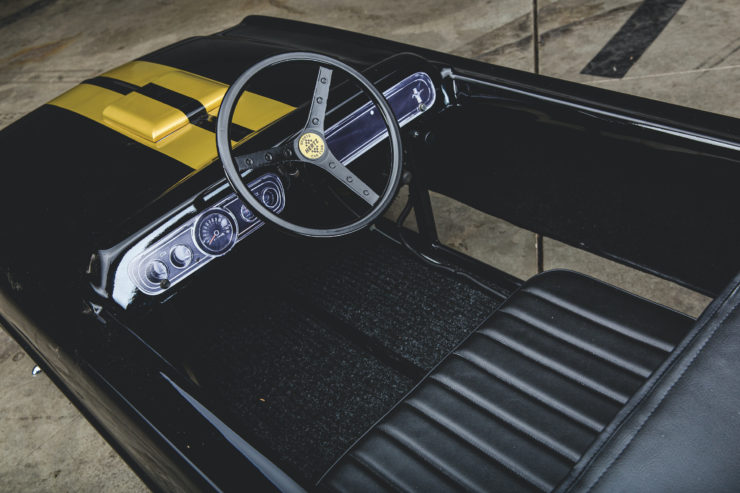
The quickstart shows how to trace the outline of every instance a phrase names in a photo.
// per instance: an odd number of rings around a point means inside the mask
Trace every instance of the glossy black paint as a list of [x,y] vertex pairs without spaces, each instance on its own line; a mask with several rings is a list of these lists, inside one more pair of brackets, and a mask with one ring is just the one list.
[[[740,242],[740,233],[730,226],[740,219],[734,209],[734,191],[740,177],[740,140],[722,130],[739,129],[735,119],[687,109],[682,112],[670,105],[623,96],[624,107],[571,97],[551,91],[526,92],[516,85],[491,78],[489,86],[456,79],[459,106],[441,115],[433,124],[437,138],[426,159],[433,164],[427,168],[429,187],[528,229],[672,280],[714,297],[740,268],[736,247]],[[714,123],[720,131],[699,130],[695,122],[703,121]],[[444,145],[446,138],[460,144],[454,151]],[[668,120],[664,115],[672,113],[685,119],[681,122]],[[455,161],[457,173],[446,172],[447,165]],[[505,145],[490,145],[493,137]],[[638,103],[642,111],[631,110]]]
[[[445,90],[452,106],[433,120],[421,118],[412,129],[435,131],[436,139],[458,139],[471,145],[453,156],[433,144],[414,145],[417,182],[525,227],[714,294],[740,267],[735,254],[738,240],[736,208],[732,207],[732,190],[740,175],[736,137],[740,132],[738,120],[506,69],[343,31],[277,19],[250,17],[234,28],[210,37],[189,39],[143,58],[230,83],[250,64],[280,51],[309,50],[333,56],[361,70],[399,53],[413,52],[439,71],[445,68],[502,86],[492,90],[445,80]],[[166,309],[166,299],[155,299],[127,313],[108,299],[101,258],[91,263],[92,253],[121,246],[167,214],[224,182],[218,164],[198,172],[111,131],[58,108],[45,105],[0,133],[0,148],[14,178],[0,180],[0,217],[4,241],[0,243],[0,323],[25,346],[75,403],[152,487],[166,490],[263,489],[272,487],[244,450],[203,407],[229,424],[226,413],[142,336],[136,325],[140,315]],[[294,104],[303,104],[312,89],[297,87],[286,73],[262,88],[263,94]],[[485,276],[487,270],[433,243],[434,235],[425,228],[427,246],[443,253],[451,261],[467,262]],[[264,227],[254,240],[277,243],[281,237]],[[681,135],[657,132],[639,122],[659,123]],[[415,191],[418,201],[425,198],[422,186]],[[686,132],[695,134],[708,142],[687,138]]]

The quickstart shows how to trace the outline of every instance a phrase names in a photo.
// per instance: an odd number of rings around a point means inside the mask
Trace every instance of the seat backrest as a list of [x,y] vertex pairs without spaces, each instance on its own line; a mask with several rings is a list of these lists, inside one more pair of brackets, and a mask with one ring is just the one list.
[[738,491],[740,487],[740,309],[740,274],[707,309],[672,355],[643,386],[631,405],[624,409],[573,469],[557,491],[659,491]]

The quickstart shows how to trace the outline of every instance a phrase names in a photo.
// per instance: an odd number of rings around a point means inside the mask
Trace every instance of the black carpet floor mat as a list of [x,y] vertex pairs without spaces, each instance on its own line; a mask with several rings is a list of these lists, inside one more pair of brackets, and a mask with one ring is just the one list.
[[490,315],[503,300],[448,274],[427,266],[401,247],[377,234],[367,233],[360,240],[336,243],[318,257],[291,268],[284,273],[285,289],[291,289],[312,306],[325,311],[367,336],[376,340],[386,349],[405,359],[426,372]]
[[269,299],[263,299],[240,305],[236,312],[232,303],[210,309],[220,309],[232,314],[229,318],[218,317],[217,322],[202,321],[206,336],[197,357],[191,363],[191,370],[203,388],[228,402],[231,414],[243,423],[250,440],[269,457],[307,484],[314,483],[348,446],[362,434],[413,386],[413,380],[381,362],[305,314],[296,311],[291,304]]

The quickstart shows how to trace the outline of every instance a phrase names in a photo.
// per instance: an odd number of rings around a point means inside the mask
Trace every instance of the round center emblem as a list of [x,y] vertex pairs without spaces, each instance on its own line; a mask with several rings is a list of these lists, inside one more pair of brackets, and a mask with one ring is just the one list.
[[312,132],[306,132],[299,138],[298,146],[301,153],[308,159],[314,160],[319,158],[325,153],[325,143],[321,136]]

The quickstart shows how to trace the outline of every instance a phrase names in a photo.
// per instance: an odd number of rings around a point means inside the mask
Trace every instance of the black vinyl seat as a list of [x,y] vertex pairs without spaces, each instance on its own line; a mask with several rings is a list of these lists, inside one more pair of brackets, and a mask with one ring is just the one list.
[[417,385],[401,402],[346,452],[321,480],[318,489],[343,492],[372,491],[552,491],[572,475],[587,454],[642,392],[651,376],[666,360],[692,329],[693,319],[583,275],[567,271],[550,271],[531,279]]

